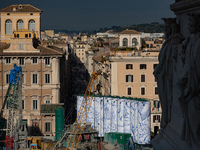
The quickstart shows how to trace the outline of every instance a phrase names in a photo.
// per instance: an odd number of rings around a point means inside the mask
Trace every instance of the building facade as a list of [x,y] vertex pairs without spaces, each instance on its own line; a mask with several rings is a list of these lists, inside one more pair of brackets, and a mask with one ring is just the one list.
[[28,29],[29,31],[33,31],[40,37],[40,19],[42,11],[39,9],[33,6],[28,4],[27,5],[23,5],[19,4],[21,5],[11,5],[0,10],[1,26],[1,41],[4,42],[9,42],[10,38],[12,37],[12,33],[20,29]]
[[[43,135],[50,136],[55,135],[55,109],[60,108],[64,105],[60,99],[60,59],[63,57],[64,53],[61,49],[55,49],[45,46],[39,45],[40,27],[40,10],[30,5],[12,5],[7,7],[0,10],[1,14],[1,36],[2,42],[6,42],[9,43],[5,46],[0,48],[1,57],[0,58],[0,85],[1,83],[0,91],[0,106],[2,106],[9,85],[10,71],[12,69],[14,64],[22,67],[23,74],[22,77],[22,100],[23,118],[23,122],[27,124],[28,130],[29,135]],[[7,26],[7,20],[10,20],[12,22],[12,26]],[[29,23],[31,19],[35,21],[34,25]],[[7,110],[5,110],[4,117],[7,118]]]
[[[160,103],[158,95],[157,83],[153,74],[154,69],[158,63],[158,53],[160,52],[150,52],[150,50],[147,54],[145,51],[138,51],[133,54],[135,55],[128,55],[130,52],[125,52],[119,52],[118,56],[116,51],[114,57],[112,54],[110,58],[109,57],[110,65],[110,73],[111,95],[116,96],[122,96],[131,97],[144,98],[150,101],[151,101],[151,131],[156,133],[159,128],[160,124],[160,120],[161,114]],[[126,56],[125,53],[127,53],[127,55]],[[111,54],[113,53],[112,51]]]

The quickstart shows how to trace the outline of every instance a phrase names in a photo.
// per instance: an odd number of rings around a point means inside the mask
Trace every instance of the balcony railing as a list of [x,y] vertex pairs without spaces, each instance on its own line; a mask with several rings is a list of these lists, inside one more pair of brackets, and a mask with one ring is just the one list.
[[61,103],[57,104],[42,104],[41,107],[41,115],[55,115],[55,110],[59,108],[63,108],[64,104],[65,103]]

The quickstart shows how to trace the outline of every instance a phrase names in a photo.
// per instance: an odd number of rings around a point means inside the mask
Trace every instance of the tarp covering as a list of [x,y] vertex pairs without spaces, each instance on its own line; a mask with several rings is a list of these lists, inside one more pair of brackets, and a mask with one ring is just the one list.
[[[113,97],[99,97],[95,96],[92,101],[91,107],[90,107],[86,122],[87,123],[92,123],[92,127],[96,129],[99,133],[98,134],[99,137],[103,137],[104,133],[113,132],[130,133],[133,137],[134,142],[140,144],[150,144],[150,102],[145,100],[137,99],[133,99],[122,97],[123,98]],[[77,96],[77,112],[79,112],[79,110],[81,103],[83,99],[83,96]],[[83,120],[82,118],[82,122],[84,122]]]

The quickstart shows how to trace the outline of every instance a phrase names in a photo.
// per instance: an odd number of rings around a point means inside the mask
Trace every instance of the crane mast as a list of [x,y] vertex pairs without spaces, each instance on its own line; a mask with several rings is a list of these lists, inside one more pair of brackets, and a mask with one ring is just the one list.
[[[0,119],[2,117],[5,106],[7,105],[8,113],[6,134],[5,145],[5,150],[10,150],[22,148],[22,149],[26,149],[27,132],[25,127],[22,126],[22,68],[15,65],[14,66],[14,70],[13,68],[10,72],[10,76],[9,85],[5,98],[1,111],[0,115]],[[18,118],[17,115],[17,111],[18,113]]]
[[91,78],[88,85],[84,95],[84,97],[80,106],[79,111],[77,115],[77,117],[73,127],[73,129],[69,137],[68,138],[68,144],[66,149],[68,150],[73,149],[77,149],[77,148],[79,141],[81,135],[85,126],[85,124],[87,117],[88,114],[92,103],[95,90],[96,82],[98,76],[101,75],[102,71],[98,70],[97,72],[93,72],[91,76]]

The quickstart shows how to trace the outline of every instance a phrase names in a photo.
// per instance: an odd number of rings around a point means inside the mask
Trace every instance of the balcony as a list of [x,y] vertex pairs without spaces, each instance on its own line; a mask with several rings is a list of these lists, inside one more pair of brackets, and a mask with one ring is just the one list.
[[41,115],[55,115],[55,110],[58,108],[63,108],[64,107],[64,103],[61,103],[57,104],[42,104],[41,107]]

